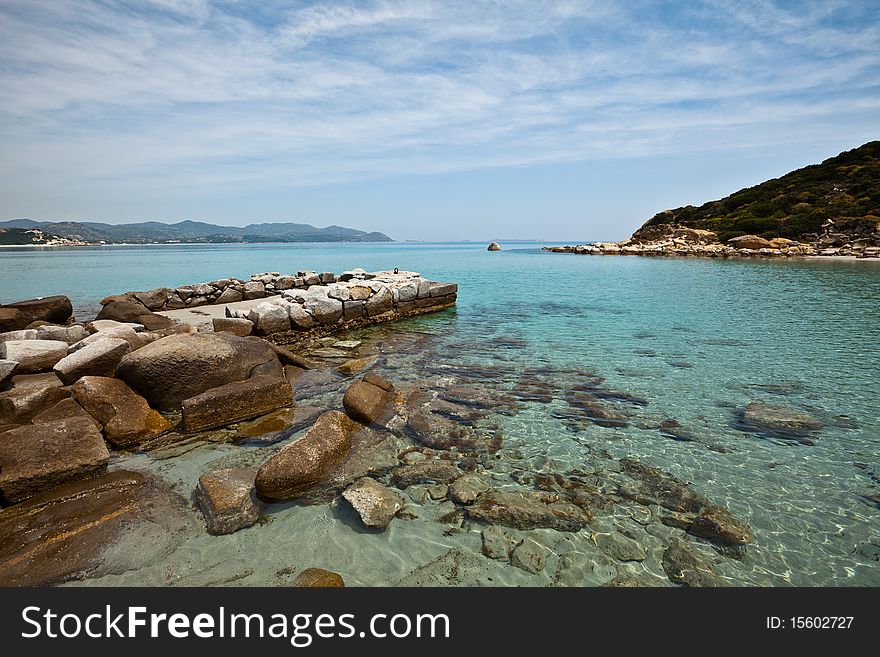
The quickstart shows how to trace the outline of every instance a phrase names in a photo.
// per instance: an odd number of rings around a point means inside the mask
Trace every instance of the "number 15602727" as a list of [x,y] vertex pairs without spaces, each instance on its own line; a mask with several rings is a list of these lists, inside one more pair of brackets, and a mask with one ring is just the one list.
[[850,616],[794,616],[785,618],[773,616],[766,617],[766,629],[849,629],[852,625],[854,617]]

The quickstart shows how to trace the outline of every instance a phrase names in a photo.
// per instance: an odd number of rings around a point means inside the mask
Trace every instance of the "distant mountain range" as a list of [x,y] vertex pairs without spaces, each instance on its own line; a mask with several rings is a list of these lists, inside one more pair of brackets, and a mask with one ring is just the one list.
[[69,221],[51,222],[39,222],[28,219],[15,219],[0,222],[0,244],[4,243],[3,234],[11,239],[13,234],[20,234],[24,230],[39,229],[48,235],[86,243],[132,243],[141,244],[164,243],[232,243],[299,242],[392,242],[391,238],[381,232],[367,232],[334,225],[322,228],[306,224],[290,223],[272,223],[250,224],[244,227],[231,227],[187,220],[172,224],[151,221],[142,223],[120,224]]

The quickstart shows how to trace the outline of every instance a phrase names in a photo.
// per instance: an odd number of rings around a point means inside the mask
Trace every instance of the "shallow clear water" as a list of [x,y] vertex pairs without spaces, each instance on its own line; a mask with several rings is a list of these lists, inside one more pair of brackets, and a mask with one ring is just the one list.
[[[561,394],[548,404],[528,403],[512,415],[498,416],[512,469],[525,462],[534,470],[562,471],[583,466],[589,454],[605,448],[614,457],[630,455],[667,470],[748,522],[756,537],[742,561],[722,560],[718,571],[734,583],[769,585],[880,585],[880,564],[864,548],[880,542],[880,375],[880,263],[848,261],[741,261],[575,256],[543,253],[537,245],[508,245],[503,252],[487,253],[483,244],[348,245],[116,247],[93,249],[0,251],[0,301],[64,292],[83,316],[91,313],[103,295],[271,271],[402,268],[459,284],[458,309],[399,323],[394,330],[420,338],[386,357],[386,375],[398,381],[417,381],[450,371],[467,380],[469,368],[495,368],[494,375],[481,372],[470,383],[512,389],[528,368],[539,368],[559,391],[571,385],[571,370],[588,371],[606,378],[605,387],[642,398],[648,405],[618,404],[628,417],[625,428],[567,423]],[[339,560],[351,564],[347,582],[367,584],[394,584],[418,563],[426,563],[450,547],[471,545],[473,537],[449,537],[431,524],[395,522],[384,535],[363,534],[327,507],[277,509],[273,523],[220,538],[201,536],[177,551],[177,561],[221,563],[239,560],[249,565],[239,583],[270,583],[283,557],[249,560],[248,550],[288,541],[290,548],[342,571]],[[824,423],[810,446],[738,429],[737,410],[752,402],[766,402],[807,412]],[[199,474],[211,461],[236,458],[233,446],[213,446],[170,461],[152,463],[144,456],[131,457],[129,466],[154,470],[176,485],[187,498]],[[660,421],[674,419],[696,440],[676,441],[657,430]],[[493,578],[492,583],[550,583],[509,568]],[[161,583],[144,572],[103,583]],[[583,583],[602,583],[600,575],[585,573]],[[360,335],[387,335],[377,328]],[[577,545],[553,549],[580,551]]]

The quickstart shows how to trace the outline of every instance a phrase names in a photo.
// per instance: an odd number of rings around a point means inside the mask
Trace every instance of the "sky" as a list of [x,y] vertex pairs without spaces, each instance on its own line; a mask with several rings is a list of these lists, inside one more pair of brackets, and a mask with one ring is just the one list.
[[835,0],[547,1],[441,1],[283,2],[276,0],[0,0],[0,219],[83,220],[112,222],[201,220],[226,225],[286,221],[383,231],[397,240],[518,239],[573,240],[622,239],[658,211],[688,204],[699,204],[880,138],[880,2]]

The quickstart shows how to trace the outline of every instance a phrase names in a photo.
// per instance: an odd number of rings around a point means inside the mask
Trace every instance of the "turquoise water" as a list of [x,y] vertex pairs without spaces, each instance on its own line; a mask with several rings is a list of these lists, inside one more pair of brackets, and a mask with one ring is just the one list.
[[[94,311],[101,296],[127,290],[176,285],[264,271],[383,269],[398,267],[460,284],[456,310],[400,323],[395,329],[418,338],[416,346],[406,341],[384,361],[387,376],[402,382],[453,375],[455,381],[507,390],[537,371],[555,392],[550,403],[526,403],[513,414],[498,417],[510,471],[520,467],[557,472],[582,466],[597,451],[606,450],[616,458],[631,455],[671,472],[748,522],[756,537],[743,560],[724,559],[716,568],[733,583],[767,585],[880,585],[876,545],[880,543],[880,329],[880,263],[849,261],[741,261],[575,256],[543,253],[535,244],[506,245],[503,252],[487,253],[483,244],[441,244],[192,246],[0,251],[0,301],[57,293],[68,294],[82,317]],[[322,539],[321,553],[373,560],[348,579],[365,584],[388,584],[458,540],[396,521],[382,537],[355,535],[344,522]],[[624,392],[640,403],[609,404],[623,414],[625,427],[570,422],[562,391],[571,386],[574,370],[604,376],[606,388]],[[752,402],[770,403],[809,413],[824,424],[808,444],[740,430],[737,411]],[[254,527],[227,538],[189,545],[190,561],[242,559],[242,546],[271,530]],[[131,462],[163,473],[186,492],[205,463],[230,456],[225,447],[158,468],[135,456]],[[676,440],[657,430],[660,422],[674,418],[693,441]],[[324,532],[322,511],[313,508],[296,511]],[[273,583],[253,563],[242,583]],[[104,583],[151,583],[146,573]],[[411,563],[386,556],[396,548],[413,556]],[[586,574],[583,583],[602,583]],[[279,520],[273,532],[289,526]]]

